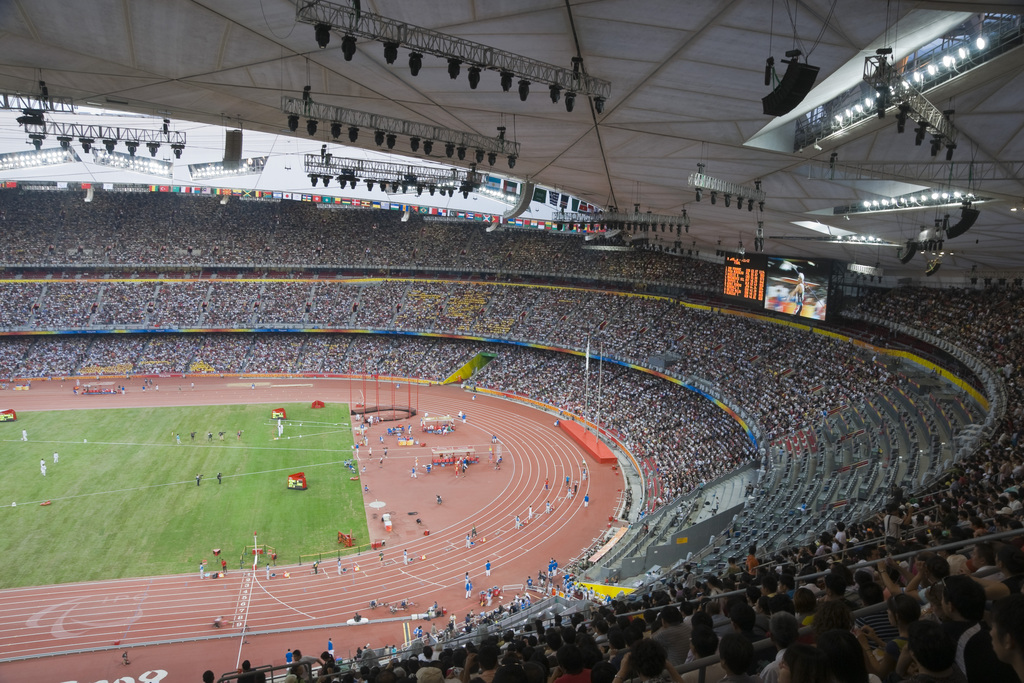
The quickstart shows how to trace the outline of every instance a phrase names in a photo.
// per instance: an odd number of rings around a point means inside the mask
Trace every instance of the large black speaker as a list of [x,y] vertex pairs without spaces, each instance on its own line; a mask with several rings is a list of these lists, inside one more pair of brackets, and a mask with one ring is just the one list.
[[965,233],[976,221],[980,214],[979,210],[966,207],[962,209],[960,222],[948,228],[946,232],[948,240],[959,236]]
[[919,247],[918,243],[912,240],[908,240],[906,246],[898,250],[898,256],[901,264],[908,264],[913,258]]
[[243,141],[243,135],[242,130],[237,129],[226,131],[224,154],[223,162],[225,167],[232,168],[236,168],[241,160]]
[[793,58],[788,63],[787,69],[782,80],[772,93],[762,99],[764,115],[780,116],[787,114],[797,106],[806,96],[813,86],[819,71],[819,67],[798,62],[797,58]]

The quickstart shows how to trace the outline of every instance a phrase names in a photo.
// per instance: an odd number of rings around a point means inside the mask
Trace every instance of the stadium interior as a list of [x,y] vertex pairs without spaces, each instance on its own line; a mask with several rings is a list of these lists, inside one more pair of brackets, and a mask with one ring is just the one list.
[[[539,580],[529,606],[512,600],[391,648],[380,642],[310,664],[269,655],[251,671],[214,671],[216,680],[418,681],[600,683],[648,681],[673,668],[700,682],[746,671],[776,683],[780,660],[791,669],[821,665],[825,681],[897,680],[955,666],[968,681],[1024,680],[1024,623],[1007,616],[1024,602],[1021,419],[1024,179],[1024,28],[1020,3],[802,0],[397,3],[390,0],[175,0],[120,3],[35,1],[0,9],[0,301],[0,394],[57,378],[347,377],[457,385],[541,408],[600,435],[621,468],[622,495],[607,532]],[[41,655],[0,654],[3,665],[45,666],[55,656],[84,680],[110,675],[67,643]],[[895,622],[897,595],[912,595],[938,633]],[[839,673],[836,630],[857,639],[853,679]],[[958,657],[941,668],[924,653],[928,637]],[[16,629],[23,614],[0,619],[0,632]],[[339,646],[362,646],[357,625]],[[121,658],[121,641],[100,651]]]

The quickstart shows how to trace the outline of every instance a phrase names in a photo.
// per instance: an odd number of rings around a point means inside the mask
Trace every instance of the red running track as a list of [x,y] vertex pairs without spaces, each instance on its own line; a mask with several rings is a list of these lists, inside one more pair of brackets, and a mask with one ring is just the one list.
[[[443,624],[412,619],[435,600],[461,621],[469,610],[481,611],[475,594],[491,586],[502,587],[510,597],[553,556],[563,565],[604,533],[621,497],[622,477],[613,467],[596,464],[554,424],[554,416],[521,405],[448,386],[412,388],[412,402],[422,413],[455,415],[462,409],[469,418],[452,436],[417,435],[427,446],[398,448],[388,439],[388,457],[382,467],[379,437],[391,422],[373,427],[367,434],[374,458],[363,452],[366,513],[371,538],[386,540],[383,564],[375,551],[344,560],[341,574],[335,561],[324,562],[315,576],[309,566],[273,568],[277,576],[268,581],[265,569],[228,572],[227,579],[199,580],[198,573],[5,590],[0,592],[0,677],[62,681],[141,680],[198,680],[208,667],[219,674],[235,669],[243,658],[258,664],[282,664],[288,647],[318,655],[332,636],[336,652],[345,657],[368,642],[376,646],[403,643],[403,625],[442,628]],[[346,402],[363,389],[374,404],[374,384],[338,380],[258,379],[256,391],[249,388],[251,380],[205,378],[195,381],[162,378],[163,390],[140,392],[141,380],[132,379],[127,395],[73,396],[70,382],[34,382],[31,391],[6,394],[8,405],[20,411],[107,407],[279,403],[319,400]],[[450,467],[411,478],[413,462],[427,463],[431,447],[474,445],[483,456],[465,477],[455,477]],[[497,472],[486,461],[492,433],[502,440],[503,468]],[[416,608],[393,615],[385,608],[369,609],[370,599],[389,602],[414,601]],[[391,511],[394,531],[386,533],[378,515]],[[580,484],[576,497],[566,496],[565,476]],[[464,574],[469,571],[475,596],[465,599]],[[382,384],[381,403],[391,403],[391,384]],[[211,625],[217,615],[233,623],[217,631]],[[476,545],[466,549],[465,536],[476,526]],[[111,648],[98,653],[60,654],[90,648]],[[405,384],[395,394],[395,403],[406,403]],[[359,626],[347,623],[357,611],[366,619]],[[149,643],[198,638],[190,643],[155,645]],[[526,525],[517,531],[513,524],[517,513]],[[121,665],[121,652],[127,651],[132,664]],[[491,577],[485,577],[484,564],[492,562]],[[404,565],[402,550],[415,560]],[[582,506],[585,493],[590,495],[590,507]],[[261,633],[290,628],[291,633]],[[17,660],[48,655],[59,658]],[[411,420],[416,432],[420,415]],[[535,519],[526,521],[532,505]],[[554,511],[544,513],[549,499]]]

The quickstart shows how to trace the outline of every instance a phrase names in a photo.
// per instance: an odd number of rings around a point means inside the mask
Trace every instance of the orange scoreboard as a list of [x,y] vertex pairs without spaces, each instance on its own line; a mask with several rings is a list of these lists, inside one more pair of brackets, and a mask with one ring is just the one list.
[[765,294],[765,280],[766,258],[760,254],[749,255],[741,254],[727,254],[725,258],[725,271],[723,291],[724,295],[751,301],[763,302]]

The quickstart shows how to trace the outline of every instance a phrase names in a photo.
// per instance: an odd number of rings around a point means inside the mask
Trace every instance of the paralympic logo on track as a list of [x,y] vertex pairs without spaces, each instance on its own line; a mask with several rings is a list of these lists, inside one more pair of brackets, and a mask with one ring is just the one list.
[[92,630],[116,628],[120,631],[125,631],[142,617],[143,613],[141,606],[145,596],[141,593],[136,595],[123,595],[98,599],[88,596],[66,601],[41,609],[25,622],[29,628],[49,628],[53,638],[73,638]]

